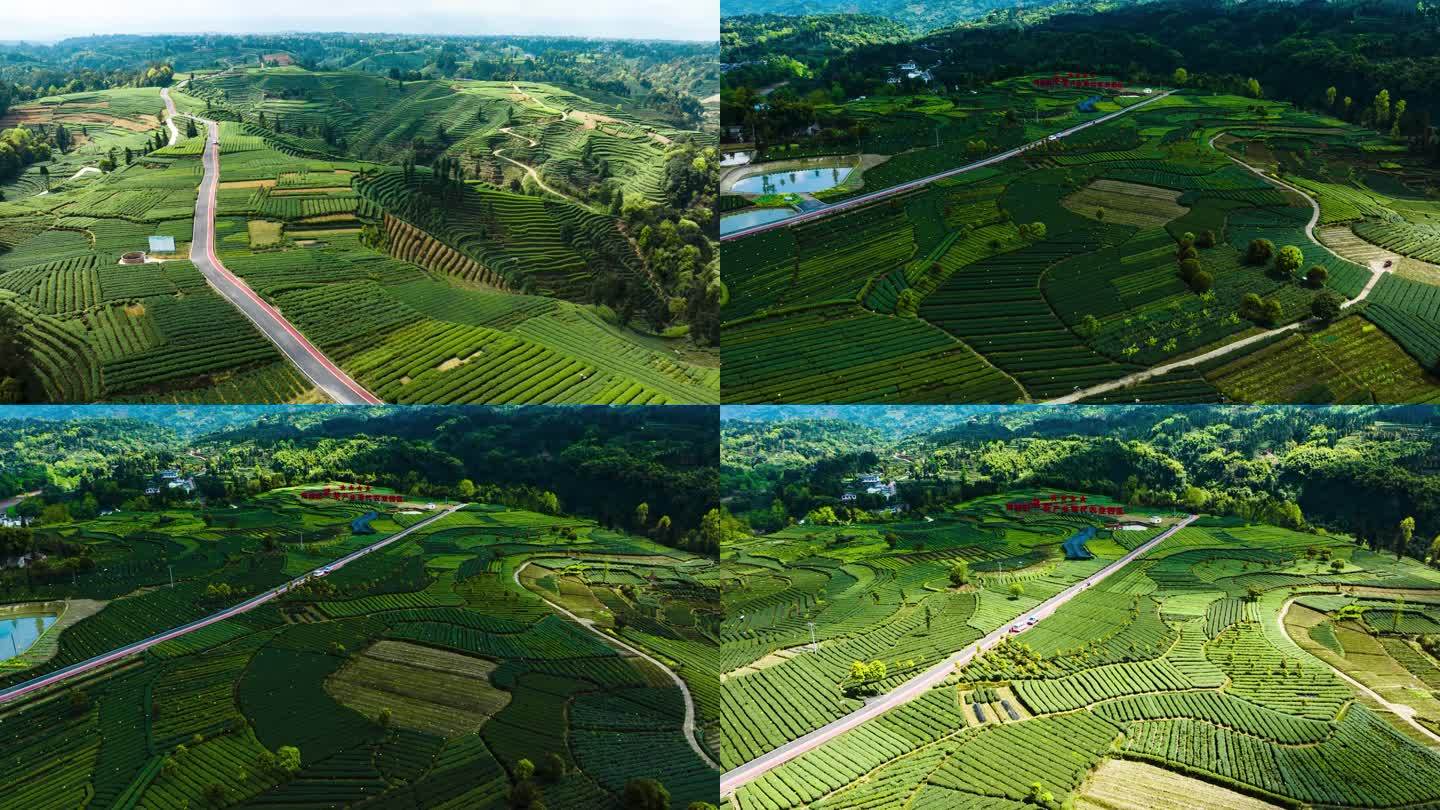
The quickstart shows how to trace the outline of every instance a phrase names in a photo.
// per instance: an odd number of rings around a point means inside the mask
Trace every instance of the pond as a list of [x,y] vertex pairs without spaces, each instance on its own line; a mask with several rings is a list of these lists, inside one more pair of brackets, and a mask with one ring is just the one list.
[[16,657],[29,649],[56,620],[56,615],[47,613],[36,613],[29,615],[10,617],[0,617],[0,662]]
[[764,194],[790,192],[813,192],[832,188],[842,183],[853,169],[849,167],[826,167],[810,169],[772,172],[744,178],[736,182],[730,191],[737,194]]
[[778,207],[774,208],[757,208],[735,213],[723,215],[720,224],[720,231],[722,235],[760,225],[785,219],[795,215],[795,210],[787,207]]

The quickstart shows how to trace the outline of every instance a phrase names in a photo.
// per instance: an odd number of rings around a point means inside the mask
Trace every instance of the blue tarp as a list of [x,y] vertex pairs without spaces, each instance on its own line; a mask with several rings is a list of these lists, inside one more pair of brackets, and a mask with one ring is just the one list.
[[351,522],[352,534],[359,535],[364,535],[373,534],[376,532],[370,524],[374,519],[378,518],[378,512],[371,511],[357,518]]
[[1086,543],[1095,536],[1096,530],[1092,527],[1087,527],[1065,541],[1063,547],[1067,559],[1076,560],[1092,559],[1094,555],[1086,548]]

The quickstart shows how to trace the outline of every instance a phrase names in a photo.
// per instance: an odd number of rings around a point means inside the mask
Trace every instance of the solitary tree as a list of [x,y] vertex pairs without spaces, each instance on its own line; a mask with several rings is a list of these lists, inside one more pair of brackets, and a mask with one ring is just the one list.
[[1399,523],[1399,542],[1396,548],[1396,558],[1399,560],[1413,537],[1415,526],[1415,520],[1412,516],[1408,516]]
[[1277,270],[1286,277],[1293,277],[1299,270],[1304,258],[1303,253],[1298,246],[1288,245],[1281,248],[1277,257],[1276,264]]
[[1337,94],[1337,89],[1335,86],[1331,86],[1326,89],[1325,97],[1326,95],[1326,107],[1333,110]]
[[970,572],[968,567],[968,563],[964,560],[956,560],[952,565],[949,571],[949,578],[953,586],[958,587],[968,583],[970,579]]
[[1182,67],[1177,67],[1174,72],[1173,77],[1174,84],[1178,86],[1182,86],[1186,84],[1188,80],[1188,71]]
[[1326,290],[1311,301],[1311,313],[1318,319],[1327,323],[1334,320],[1342,311],[1340,298],[1332,292]]
[[1306,273],[1306,280],[1314,287],[1323,287],[1328,279],[1328,271],[1323,265],[1312,265]]
[[1017,599],[1024,595],[1025,589],[1023,583],[1016,581],[1009,586],[1008,592],[1011,599]]
[[656,780],[647,778],[632,778],[625,784],[621,799],[621,807],[627,810],[669,810],[671,798],[668,790]]
[[1263,265],[1268,263],[1274,255],[1275,251],[1274,243],[1267,239],[1261,238],[1251,239],[1247,248],[1246,257],[1247,263],[1254,265]]

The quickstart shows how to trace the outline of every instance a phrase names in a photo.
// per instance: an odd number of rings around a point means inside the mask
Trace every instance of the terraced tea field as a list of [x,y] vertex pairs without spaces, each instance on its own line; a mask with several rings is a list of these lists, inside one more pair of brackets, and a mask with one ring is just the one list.
[[[801,221],[726,242],[725,282],[730,296],[722,311],[726,402],[1209,402],[1433,402],[1440,398],[1440,339],[1433,305],[1440,282],[1424,246],[1435,215],[1422,193],[1433,171],[1389,147],[1388,137],[1284,104],[1185,90],[1137,105],[1134,92],[1106,100],[1107,110],[1135,109],[1054,140],[1044,135],[1086,118],[1077,110],[1034,125],[1025,115],[1008,125],[1000,112],[1014,108],[1013,89],[1000,84],[966,111],[935,97],[877,101],[894,115],[874,125],[875,153],[891,157],[862,172],[865,192],[893,185],[897,192],[855,208],[809,205]],[[997,153],[1003,146],[1034,142],[1013,157],[931,181],[898,186]],[[1358,313],[1321,322],[1313,312],[1323,298]],[[936,148],[936,128],[971,128]],[[861,191],[848,177],[843,192],[815,194],[840,200]],[[985,149],[954,152],[984,134]],[[936,363],[941,358],[962,368],[946,373]]]
[[[703,134],[673,131],[647,112],[621,110],[555,87],[497,82],[413,82],[399,89],[379,75],[254,68],[200,76],[169,92],[177,107],[177,142],[169,142],[159,90],[114,90],[46,99],[11,111],[17,122],[87,128],[89,140],[49,162],[50,190],[40,194],[39,163],[0,201],[0,304],[17,314],[33,347],[34,398],[56,401],[323,402],[327,395],[206,283],[189,259],[205,138],[185,136],[189,114],[219,121],[219,181],[212,209],[216,261],[291,324],[333,364],[385,401],[405,403],[704,403],[718,400],[719,370],[714,350],[688,336],[686,300],[674,297],[678,279],[663,280],[618,214],[588,198],[597,186],[578,166],[610,165],[616,192],[644,208],[660,202],[667,143],[703,141]],[[121,254],[147,250],[147,236],[174,236],[175,250],[143,264],[121,264]],[[60,171],[118,149],[127,155],[113,171],[90,170],[67,180]],[[442,134],[432,165],[412,166],[415,144],[433,143]],[[685,279],[706,274],[701,255]],[[586,190],[576,196],[566,177]]]
[[[540,769],[534,780],[549,807],[607,806],[635,776],[659,779],[677,808],[717,798],[712,756],[718,704],[713,669],[718,609],[714,561],[600,528],[594,522],[477,503],[416,527],[412,534],[341,566],[320,567],[440,513],[413,502],[378,504],[300,498],[306,487],[268,492],[234,510],[116,514],[47,531],[89,547],[99,566],[84,574],[30,582],[13,568],[4,572],[7,600],[69,601],[78,618],[55,626],[48,654],[2,670],[0,689],[197,618],[312,570],[320,571],[270,601],[99,668],[68,686],[9,699],[0,710],[0,724],[13,760],[3,779],[5,807],[122,806],[155,808],[267,805],[319,808],[364,801],[405,807],[503,806],[528,761]],[[286,746],[298,749],[298,762],[284,766]]]
[[[730,799],[739,808],[1022,807],[1040,797],[1085,808],[1173,806],[1252,807],[1289,806],[1379,807],[1434,802],[1440,706],[1429,695],[1440,669],[1418,640],[1440,626],[1440,575],[1416,562],[1365,550],[1345,537],[1304,533],[1232,519],[1201,517],[1032,625],[1019,621],[1009,638],[928,689],[908,692],[896,706],[740,783]],[[1004,626],[1096,564],[1060,559],[1056,545],[1067,533],[1055,520],[1083,521],[1081,516],[1005,519],[994,500],[969,502],[926,524],[887,523],[900,543],[878,543],[879,529],[794,528],[739,544],[724,555],[723,568],[738,581],[726,627],[725,732],[739,753],[724,764],[731,769],[859,706],[848,662],[876,659],[890,666],[864,689],[888,693],[941,656],[962,649],[989,628]],[[955,558],[969,561],[972,581],[956,588],[946,574]],[[1122,551],[1103,530],[1089,547],[1101,561]],[[1007,600],[1011,580],[1024,583],[1021,595]]]

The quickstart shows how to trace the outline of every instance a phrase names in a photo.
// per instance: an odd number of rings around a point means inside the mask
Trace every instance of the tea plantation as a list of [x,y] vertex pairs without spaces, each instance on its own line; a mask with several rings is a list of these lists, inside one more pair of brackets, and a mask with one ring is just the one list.
[[[742,785],[732,798],[738,808],[842,808],[1078,806],[1146,806],[1180,790],[1205,806],[1388,807],[1436,802],[1440,761],[1434,750],[1440,707],[1431,693],[1440,679],[1431,646],[1440,622],[1440,574],[1417,562],[1371,551],[1345,537],[1301,532],[1229,518],[1201,517],[1034,624],[1017,623],[1008,638],[934,687]],[[721,564],[736,586],[726,596],[723,732],[730,769],[859,707],[866,694],[889,690],[997,627],[1001,627],[1155,532],[1102,529],[1088,544],[1096,561],[1066,560],[1059,546],[1086,518],[1071,516],[1018,517],[1001,512],[997,498],[962,503],[927,523],[888,523],[889,538],[870,528],[796,527],[739,544]],[[968,581],[956,586],[947,574],[956,559],[969,562]],[[856,661],[889,665],[858,680],[850,665]]]
[[[277,599],[97,669],[61,687],[17,697],[0,706],[6,761],[0,807],[178,808],[243,807],[509,807],[519,783],[549,807],[609,807],[632,777],[655,778],[667,788],[677,810],[694,801],[716,802],[715,739],[719,698],[713,670],[719,621],[713,561],[601,528],[593,522],[475,503],[370,554],[291,589]],[[273,490],[232,509],[120,513],[36,532],[88,547],[93,569],[62,578],[33,579],[11,567],[0,581],[7,602],[45,603],[60,611],[60,619],[28,653],[0,665],[0,685],[9,686],[214,612],[380,540],[432,514],[427,503],[369,504],[303,499],[298,488]],[[367,534],[351,525],[374,509]]]
[[[718,262],[703,231],[678,233],[668,216],[664,166],[682,150],[707,150],[705,133],[675,130],[650,110],[545,85],[461,80],[398,82],[373,73],[270,67],[195,74],[169,91],[177,106],[178,140],[172,145],[157,87],[61,95],[14,108],[2,122],[52,138],[62,126],[75,144],[30,168],[5,190],[0,207],[0,309],[21,328],[30,349],[29,399],[54,401],[307,402],[325,398],[247,319],[211,290],[189,259],[204,140],[183,115],[219,120],[220,164],[214,223],[216,258],[357,382],[385,401],[405,403],[704,403],[718,400],[718,358],[712,346],[689,327],[704,320],[706,289],[718,288]],[[152,251],[148,264],[122,264],[121,255],[147,250],[147,236],[173,236],[174,252]]]
[[[1434,171],[1387,135],[1278,103],[1185,89],[1154,101],[1141,88],[1105,92],[1095,113],[1066,105],[1074,90],[1045,91],[1010,80],[970,96],[910,96],[847,102],[843,112],[859,121],[861,160],[840,186],[808,195],[804,212],[930,176],[1024,144],[1035,144],[1014,157],[827,215],[726,241],[725,281],[730,296],[722,310],[726,402],[1001,402],[1067,399],[1098,402],[1434,402],[1440,399],[1439,265],[1431,247],[1435,225]],[[824,156],[856,163],[855,141],[824,146],[772,146],[761,157],[782,174],[798,160]],[[1121,116],[1055,139],[1050,134],[1132,106]],[[766,170],[763,163],[731,169],[722,191],[740,175]]]

